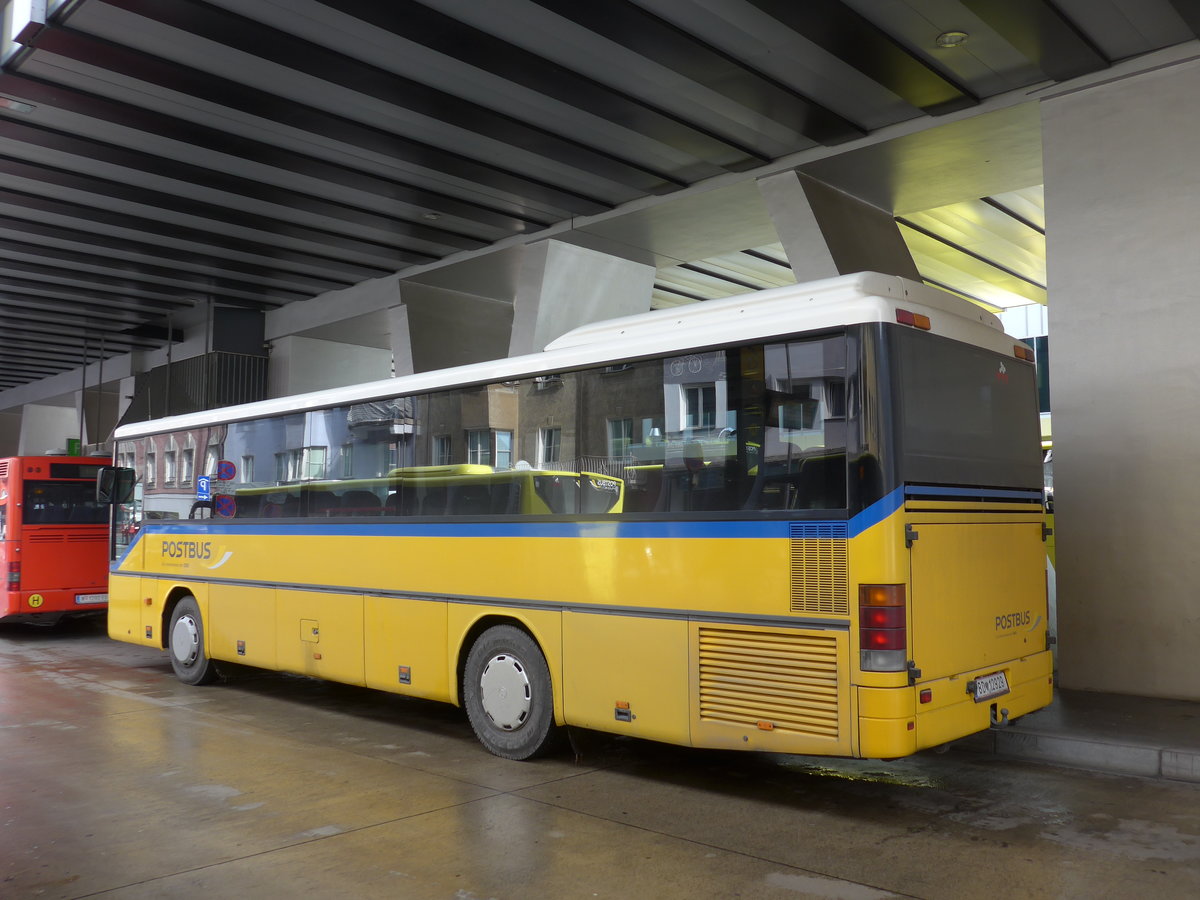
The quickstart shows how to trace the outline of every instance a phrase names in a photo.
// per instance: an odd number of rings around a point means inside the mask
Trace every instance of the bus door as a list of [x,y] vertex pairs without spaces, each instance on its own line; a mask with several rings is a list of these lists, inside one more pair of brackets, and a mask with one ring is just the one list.
[[[1041,521],[1004,523],[954,522],[931,523],[927,521],[910,525],[911,607],[912,632],[909,644],[910,655],[924,682],[993,667],[1045,650],[1047,625],[1043,558],[1045,554]],[[1003,686],[998,684],[991,687],[998,692]]]

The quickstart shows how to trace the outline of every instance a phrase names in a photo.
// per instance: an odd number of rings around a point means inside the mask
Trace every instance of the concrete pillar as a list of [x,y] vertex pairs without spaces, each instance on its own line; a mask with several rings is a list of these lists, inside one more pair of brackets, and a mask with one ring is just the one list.
[[407,309],[403,304],[387,310],[387,318],[391,343],[394,373],[397,377],[414,373],[414,366],[410,326]]
[[0,457],[5,457],[17,455],[19,446],[22,416],[19,412],[6,411],[0,413]]
[[120,379],[117,388],[117,403],[116,416],[118,423],[124,417],[134,397],[136,388],[136,378],[133,374]]
[[922,280],[891,213],[877,208],[794,170],[759,178],[758,185],[797,280],[803,282],[863,271],[875,271]]
[[268,373],[268,394],[271,398],[389,378],[391,374],[392,351],[359,345],[294,336],[277,338],[273,341]]
[[1200,283],[1195,260],[1195,220],[1200,201],[1195,149],[1200,140],[1200,62],[1189,62],[1048,99],[1042,102],[1047,230],[1051,379],[1053,395],[1060,685],[1071,688],[1200,700],[1200,555],[1196,548],[1196,511],[1200,506],[1200,481],[1195,472],[1200,450],[1200,352]]
[[508,349],[509,356],[541,351],[551,341],[577,326],[601,320],[649,311],[655,272],[654,267],[549,239],[526,247],[522,259],[514,305],[512,331]]
[[22,410],[20,434],[17,451],[18,455],[40,455],[50,452],[65,451],[68,439],[78,438],[80,429],[77,408],[72,405],[58,405],[26,404]]
[[[74,391],[76,423],[82,410],[84,425],[84,447],[94,449],[109,442],[117,425],[120,397],[117,390],[120,382],[96,386],[89,385],[85,391]],[[76,424],[76,437],[79,430]]]

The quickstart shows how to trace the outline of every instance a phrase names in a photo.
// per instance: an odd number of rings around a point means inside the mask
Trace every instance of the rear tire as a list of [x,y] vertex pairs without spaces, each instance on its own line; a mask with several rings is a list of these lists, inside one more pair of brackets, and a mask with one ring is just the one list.
[[175,675],[181,682],[191,685],[202,685],[214,682],[220,676],[215,663],[206,655],[203,623],[198,604],[193,596],[187,595],[180,600],[172,612],[168,632],[168,646],[170,659]]
[[554,721],[552,685],[545,658],[537,644],[527,633],[511,625],[502,625],[488,629],[476,641],[469,652],[464,670],[462,697],[473,730],[484,747],[497,756],[515,760],[526,760],[548,752],[557,742],[560,732]]

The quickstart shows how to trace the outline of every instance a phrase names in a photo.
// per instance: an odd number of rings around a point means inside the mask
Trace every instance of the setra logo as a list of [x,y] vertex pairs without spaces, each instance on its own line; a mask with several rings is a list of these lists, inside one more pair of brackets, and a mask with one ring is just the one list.
[[161,554],[163,558],[175,561],[192,560],[198,560],[205,561],[211,559],[212,555],[211,541],[181,540],[163,540]]

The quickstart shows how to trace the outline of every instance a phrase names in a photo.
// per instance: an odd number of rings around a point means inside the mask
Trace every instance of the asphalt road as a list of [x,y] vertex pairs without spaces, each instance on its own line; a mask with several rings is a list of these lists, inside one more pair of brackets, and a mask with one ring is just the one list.
[[481,749],[459,709],[303,678],[241,669],[214,687],[190,688],[176,682],[163,653],[110,641],[94,623],[48,630],[0,625],[0,898],[437,898],[443,900],[570,898],[989,898],[1200,898],[1200,784],[1092,773],[1012,761],[962,749],[885,763],[692,750],[602,736],[584,736],[573,753],[527,764],[500,760]]

